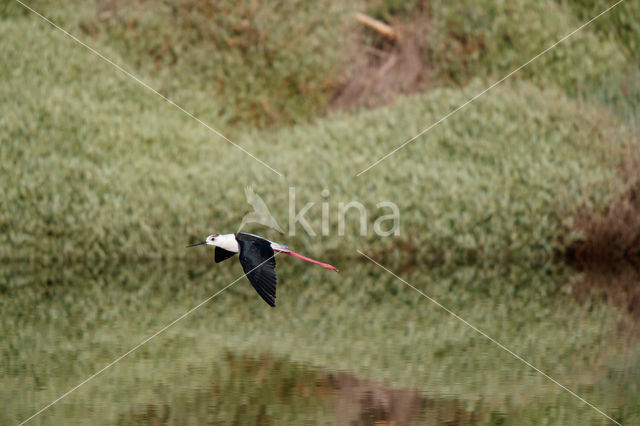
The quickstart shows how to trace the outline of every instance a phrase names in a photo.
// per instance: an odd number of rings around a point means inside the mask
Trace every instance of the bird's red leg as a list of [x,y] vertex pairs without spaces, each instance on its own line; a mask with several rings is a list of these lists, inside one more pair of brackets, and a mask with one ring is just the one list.
[[329,264],[320,262],[302,255],[292,251],[285,251],[273,250],[276,252],[283,253],[294,256],[309,262],[320,265],[324,268],[339,272],[339,270],[333,266]]

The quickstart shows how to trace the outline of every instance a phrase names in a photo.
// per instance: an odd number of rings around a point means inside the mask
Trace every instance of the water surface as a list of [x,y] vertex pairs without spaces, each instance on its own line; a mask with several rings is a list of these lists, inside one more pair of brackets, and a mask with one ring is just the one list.
[[[32,420],[31,424],[373,424],[377,422],[413,424],[607,424],[606,419],[414,291],[371,264],[359,260],[342,267],[339,275],[289,262],[279,262],[278,308],[270,309],[243,279]],[[113,266],[57,265],[50,267],[5,264],[0,271],[1,308],[0,423],[16,425],[243,274],[238,264],[171,264],[155,263]],[[633,336],[621,330],[622,318],[616,310],[600,304],[579,305],[570,297],[567,273],[516,266],[495,268],[463,267],[425,271],[410,268],[400,272],[404,278],[622,423],[640,425],[640,352]]]

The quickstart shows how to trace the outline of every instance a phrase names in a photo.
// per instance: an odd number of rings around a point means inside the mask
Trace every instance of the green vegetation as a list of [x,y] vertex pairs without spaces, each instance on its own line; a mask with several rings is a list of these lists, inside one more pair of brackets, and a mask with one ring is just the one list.
[[[303,267],[291,258],[278,260],[278,309],[266,310],[245,279],[42,416],[45,424],[95,417],[108,424],[148,421],[148,405],[170,408],[170,423],[271,421],[277,423],[326,422],[333,400],[305,397],[283,404],[288,387],[268,380],[256,388],[247,385],[248,378],[262,374],[224,358],[228,352],[251,357],[262,354],[285,362],[277,377],[288,383],[312,381],[322,371],[344,370],[403,389],[414,389],[435,400],[459,400],[481,423],[594,424],[603,418],[357,254],[359,248],[622,422],[638,422],[638,349],[636,340],[619,337],[626,317],[597,299],[573,304],[573,273],[555,260],[579,236],[572,224],[576,215],[602,211],[625,190],[617,169],[634,146],[634,121],[638,99],[638,5],[628,1],[365,174],[354,175],[605,8],[607,2],[547,1],[377,1],[346,5],[339,1],[251,2],[175,0],[162,2],[122,1],[116,13],[101,15],[92,2],[35,1],[28,3],[285,175],[281,178],[13,2],[0,5],[0,336],[0,399],[8,409],[0,412],[0,423],[17,423],[242,274],[238,264],[212,265],[210,250],[183,248],[211,232],[234,232],[248,209],[243,188],[250,185],[263,198],[280,224],[287,229],[290,187],[296,187],[296,209],[317,202],[306,216],[316,233],[321,234],[321,201],[330,204],[330,233],[311,237],[298,225],[295,236],[280,236],[253,224],[245,230],[281,240],[297,250],[337,265],[341,274]],[[344,67],[352,51],[350,31],[366,31],[353,25],[350,13],[357,9],[392,22],[415,25],[415,16],[425,17],[429,30],[419,44],[432,77],[422,93],[396,97],[389,106],[347,114],[327,107],[344,80]],[[396,202],[401,212],[401,235],[384,238],[373,234],[378,201]],[[368,235],[360,237],[356,210],[348,212],[345,237],[338,236],[338,203],[358,200],[369,208]],[[244,412],[235,395],[265,405]]]
[[[99,261],[148,258],[176,259],[194,255],[181,249],[184,243],[215,230],[235,230],[247,208],[243,188],[252,184],[282,224],[287,222],[288,186],[296,186],[299,201],[315,201],[326,187],[336,215],[338,202],[359,199],[375,211],[375,204],[386,199],[397,203],[402,213],[402,235],[378,241],[382,250],[409,245],[415,258],[423,261],[546,260],[566,243],[572,212],[585,202],[603,206],[620,189],[612,169],[623,141],[616,119],[602,109],[575,101],[552,89],[542,90],[528,83],[508,83],[361,177],[353,176],[427,123],[433,122],[482,88],[479,82],[464,89],[441,89],[397,103],[394,107],[327,119],[274,132],[245,133],[235,141],[286,175],[284,180],[141,88],[38,22],[28,21],[29,29],[20,40],[9,36],[20,30],[12,23],[3,26],[4,53],[12,67],[3,69],[2,75],[13,82],[0,88],[3,99],[21,99],[21,103],[1,103],[3,170],[7,180],[0,203],[1,258],[42,262]],[[357,234],[358,219],[350,217],[345,238],[309,238],[300,228],[291,245],[316,253],[343,250],[350,253],[377,240],[371,235],[363,241]],[[319,233],[321,215],[318,207],[306,216]],[[68,74],[72,69],[82,69],[82,80]],[[17,44],[27,42],[32,47],[26,51]],[[61,40],[49,48],[51,36]],[[337,219],[330,221],[336,234]]]
[[[163,9],[152,17],[134,2],[120,11],[126,16],[141,21],[136,35],[109,36],[122,21],[94,22],[96,35],[84,35],[109,56],[120,52],[137,70],[155,87],[180,86],[190,97],[167,88],[164,92],[233,137],[235,141],[285,174],[286,180],[276,179],[275,175],[48,26],[29,15],[3,21],[3,55],[0,118],[2,172],[7,180],[0,202],[0,256],[6,260],[61,261],[185,257],[186,253],[175,248],[214,229],[233,230],[246,210],[243,187],[251,184],[286,224],[287,186],[297,186],[300,198],[317,199],[322,188],[330,189],[333,204],[357,197],[371,206],[388,198],[400,205],[404,234],[381,244],[412,248],[417,259],[464,262],[478,259],[547,258],[567,244],[572,215],[578,207],[600,208],[619,192],[613,170],[626,139],[619,122],[604,109],[567,97],[559,88],[574,92],[572,84],[559,82],[559,87],[540,88],[546,81],[559,78],[619,84],[612,72],[625,57],[618,45],[587,30],[529,68],[520,77],[534,76],[534,84],[508,82],[357,180],[354,174],[482,89],[485,83],[480,79],[461,89],[435,89],[426,94],[403,99],[390,108],[343,117],[337,116],[276,131],[242,132],[207,112],[211,79],[205,72],[223,72],[202,62],[202,74],[191,62],[206,56],[197,49],[183,57],[185,64],[151,65],[154,49],[136,42],[161,40],[143,31],[170,31],[159,24],[141,24],[165,16]],[[526,49],[508,47],[508,40],[524,40],[523,34],[481,36],[488,40],[502,40],[464,67],[483,76],[504,72],[578,22],[560,6],[552,5],[553,21],[542,30],[514,24],[519,14],[505,18],[517,6],[497,6],[482,13],[483,19],[510,23],[509,30],[529,32],[541,38]],[[353,219],[346,239],[336,240],[299,238],[291,242],[315,253],[363,242],[355,237],[357,221]],[[472,20],[450,28],[490,30],[470,7],[461,15],[451,6],[447,13]],[[230,48],[219,52],[235,65],[256,54]],[[193,83],[184,85],[169,74],[153,73],[151,66],[185,75],[188,67]],[[326,77],[328,70],[295,62],[305,55],[299,54],[285,68],[317,70]],[[224,97],[226,110],[249,112],[244,102]],[[232,81],[254,81],[235,68]],[[200,15],[187,7],[180,10],[181,19]],[[434,55],[434,62],[456,66],[452,60]],[[436,40],[434,49],[458,53]],[[239,97],[252,98],[246,90],[232,89]],[[79,29],[90,18],[72,20]],[[445,31],[437,33],[449,40],[458,39]],[[298,102],[293,94],[282,102]],[[490,59],[495,69],[481,65]],[[318,52],[322,62],[334,63]],[[542,2],[533,9],[544,13]],[[316,230],[321,217],[316,209]],[[454,78],[454,70],[442,71]],[[301,71],[303,80],[313,81]],[[313,33],[308,40],[319,41]]]
[[[432,85],[467,84],[470,79],[482,77],[492,82],[507,74],[555,43],[614,3],[607,0],[573,1],[561,0],[525,1],[468,0],[452,2],[445,0],[424,1],[416,0],[377,0],[369,2],[368,9],[373,16],[392,21],[409,21],[412,27],[424,28],[419,40],[425,60],[432,68]],[[640,7],[637,2],[626,1],[575,34],[560,46],[537,59],[516,74],[513,79],[526,79],[542,86],[555,86],[566,93],[614,106],[617,112],[637,118],[637,105],[640,100],[640,75],[638,69],[640,37]]]
[[[636,19],[640,11],[640,5],[636,2],[630,2],[626,1],[615,7],[621,8],[615,11],[617,12],[604,15],[592,24],[592,30],[607,37],[613,36],[619,47],[627,57],[633,57],[636,61],[640,52],[640,22]],[[607,8],[615,3],[604,0],[561,0],[560,3],[569,7],[580,19],[587,20],[595,16]]]
[[[340,77],[338,68],[341,60],[340,39],[346,30],[346,20],[351,9],[340,2],[325,1],[271,1],[267,2],[200,0],[183,0],[168,2],[157,2],[151,7],[147,2],[134,0],[118,2],[115,15],[107,7],[104,19],[97,16],[93,2],[68,2],[64,5],[44,6],[43,2],[30,2],[34,8],[44,12],[58,23],[111,57],[116,56],[116,62],[136,71],[155,88],[179,104],[187,106],[205,121],[213,123],[216,128],[268,126],[310,119],[323,111],[328,95],[338,87]],[[77,52],[79,60],[87,61],[87,52],[67,40],[66,48]],[[14,4],[4,7],[16,15],[22,6]],[[42,28],[43,24],[27,16],[22,18]],[[45,26],[46,35],[52,31]]]

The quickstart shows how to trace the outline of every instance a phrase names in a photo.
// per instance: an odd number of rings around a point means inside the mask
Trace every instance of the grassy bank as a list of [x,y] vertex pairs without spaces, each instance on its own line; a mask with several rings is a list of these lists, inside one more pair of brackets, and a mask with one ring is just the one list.
[[[241,18],[216,12],[227,3],[209,7],[188,3],[173,11],[167,4],[151,15],[135,2],[121,4],[118,14],[101,20],[89,6],[67,15],[72,3],[58,9],[45,2],[33,4],[146,78],[150,83],[232,136],[241,145],[286,175],[281,179],[54,30],[13,5],[4,9],[1,77],[0,132],[3,182],[0,219],[2,259],[38,262],[111,261],[158,258],[184,258],[183,243],[213,231],[234,232],[247,209],[243,188],[251,184],[282,224],[287,222],[288,186],[296,186],[299,202],[319,201],[322,189],[330,190],[331,235],[336,234],[338,202],[358,199],[376,215],[375,203],[387,199],[399,205],[402,219],[401,236],[379,242],[372,236],[358,238],[356,217],[347,218],[347,238],[308,238],[300,234],[288,242],[312,253],[352,252],[356,245],[380,244],[381,249],[429,263],[531,260],[542,264],[571,242],[571,220],[577,209],[598,210],[619,194],[622,185],[614,173],[627,137],[623,125],[604,108],[575,99],[579,87],[619,87],[618,71],[623,69],[635,32],[623,33],[621,43],[603,36],[603,29],[582,31],[570,44],[560,46],[517,76],[533,82],[508,82],[360,178],[353,175],[482,89],[483,79],[466,82],[472,74],[490,78],[504,72],[578,22],[568,5],[537,4],[532,13],[556,12],[543,29],[516,25],[522,19],[534,25],[541,20],[523,17],[524,2],[489,7],[435,4],[429,13],[445,26],[429,35],[430,62],[465,69],[466,77],[458,79],[454,68],[435,71],[441,86],[449,79],[465,83],[465,87],[432,89],[427,94],[398,98],[392,107],[345,116],[337,113],[311,123],[278,130],[246,131],[234,121],[256,121],[213,113],[216,108],[253,115],[248,99],[260,100],[261,89],[286,103],[276,109],[291,122],[318,114],[324,103],[301,91],[287,95],[274,89],[274,81],[287,81],[287,76],[260,64],[270,48],[278,52],[295,25],[313,28],[291,52],[270,65],[293,71],[320,95],[331,92],[317,85],[338,65],[327,51],[342,21],[328,15],[311,26],[312,9],[291,5],[301,16],[275,32],[270,15],[288,13],[276,3],[255,9],[243,5]],[[174,61],[157,57],[159,47],[143,43],[167,43],[165,32],[177,28],[167,54],[177,45],[190,47]],[[483,49],[461,56],[450,43],[461,38],[465,40],[485,40]],[[223,18],[203,34],[207,15],[200,8]],[[319,233],[320,210],[319,205],[307,216]],[[255,27],[262,28],[269,37],[251,40]],[[248,70],[261,69],[265,78],[256,80]],[[239,42],[234,46],[232,29],[240,25]],[[204,61],[210,48],[221,58]],[[331,6],[331,14],[342,15],[346,10]],[[461,66],[445,53],[467,62]],[[463,37],[452,33],[455,29],[467,31]],[[396,266],[401,255],[390,255]],[[178,19],[170,26],[161,20]],[[303,114],[296,118],[288,110]]]
[[[621,189],[612,166],[619,160],[618,149],[624,141],[619,122],[604,110],[572,99],[553,89],[542,90],[528,83],[507,84],[359,178],[354,175],[428,123],[433,122],[482,88],[479,82],[463,89],[443,89],[398,101],[394,107],[328,119],[274,132],[247,133],[235,141],[285,174],[284,180],[268,170],[118,74],[113,73],[107,65],[62,41],[43,55],[37,44],[49,44],[50,30],[34,23],[26,35],[35,47],[26,52],[7,42],[3,47],[13,66],[2,73],[11,82],[0,89],[4,99],[22,99],[19,103],[2,102],[2,117],[3,193],[1,215],[2,259],[41,262],[185,257],[184,243],[213,231],[233,232],[247,209],[243,188],[251,184],[281,223],[287,224],[288,187],[297,187],[298,210],[308,201],[319,202],[322,189],[330,190],[332,237],[310,238],[299,228],[297,237],[288,239],[291,244],[314,253],[347,250],[377,242],[369,219],[369,236],[363,240],[357,234],[357,219],[347,218],[346,237],[337,237],[337,203],[341,201],[360,200],[376,215],[375,203],[385,200],[395,201],[401,212],[401,236],[380,241],[380,249],[410,248],[402,253],[427,262],[461,262],[469,260],[546,259],[567,243],[572,214],[580,205],[603,205]],[[307,216],[316,232],[320,232],[321,211],[318,205]],[[82,68],[83,81],[69,85],[69,69]],[[7,24],[4,35],[11,39],[12,27]]]
[[[390,23],[415,40],[417,48],[411,52],[422,65],[425,77],[421,90],[464,85],[476,77],[493,81],[514,69],[608,7],[610,3],[604,0],[588,2],[557,0],[544,0],[533,5],[525,0],[506,2],[491,0],[457,2],[412,0],[376,0],[345,3],[329,0],[311,3],[274,1],[255,3],[247,2],[174,0],[150,5],[138,0],[90,2],[68,1],[61,4],[43,0],[35,0],[29,4],[84,40],[115,57],[181,105],[190,105],[205,120],[229,132],[239,128],[270,127],[308,121],[325,114],[332,98],[342,89],[346,79],[364,76],[349,76],[350,65],[364,59],[372,47],[385,49],[374,33],[360,27],[350,14],[358,9]],[[640,41],[640,31],[633,17],[638,15],[638,6],[631,2],[626,2],[571,37],[561,49],[555,49],[533,62],[514,77],[527,79],[541,86],[554,86],[569,94],[634,109],[640,94],[637,78],[637,46]],[[16,3],[8,2],[0,7],[0,19],[25,22],[35,17]],[[402,84],[390,81],[396,91],[402,92]],[[406,76],[400,72],[390,80],[403,80]]]
[[[30,6],[50,17],[57,23],[140,75],[159,91],[225,132],[238,128],[269,127],[308,120],[323,112],[330,96],[340,83],[341,50],[339,46],[353,7],[334,1],[325,0],[316,2],[290,1],[251,2],[178,0],[149,4],[143,1],[96,2],[68,1],[61,4],[44,1],[27,2]],[[44,25],[17,3],[10,2],[0,7],[0,16],[4,15],[6,21]],[[79,47],[66,43],[71,51]]]

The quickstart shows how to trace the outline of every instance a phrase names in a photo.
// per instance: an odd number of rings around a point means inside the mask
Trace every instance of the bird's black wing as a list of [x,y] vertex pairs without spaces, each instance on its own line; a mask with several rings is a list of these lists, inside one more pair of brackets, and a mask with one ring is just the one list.
[[214,259],[216,263],[219,263],[231,257],[236,253],[229,251],[226,250],[220,247],[215,247],[215,254]]
[[247,234],[239,233],[236,236],[240,248],[239,259],[247,277],[255,289],[265,302],[275,308],[276,288],[276,280],[274,252],[269,241],[261,238],[242,238]]

